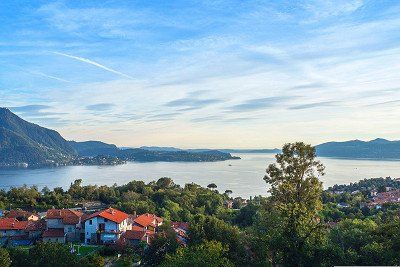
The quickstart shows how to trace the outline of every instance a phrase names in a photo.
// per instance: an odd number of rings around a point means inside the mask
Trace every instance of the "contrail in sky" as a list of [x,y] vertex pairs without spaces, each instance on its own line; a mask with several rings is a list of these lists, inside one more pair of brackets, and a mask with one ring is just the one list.
[[128,75],[115,70],[98,63],[89,59],[75,56],[63,53],[57,52],[52,52],[55,54],[60,55],[74,59],[79,61],[93,65],[97,67],[105,70],[118,75],[131,79],[135,79],[134,78]]
[[45,74],[45,73],[34,71],[28,71],[29,73],[37,75],[48,78],[64,82],[70,83],[72,82],[61,78],[50,75]]

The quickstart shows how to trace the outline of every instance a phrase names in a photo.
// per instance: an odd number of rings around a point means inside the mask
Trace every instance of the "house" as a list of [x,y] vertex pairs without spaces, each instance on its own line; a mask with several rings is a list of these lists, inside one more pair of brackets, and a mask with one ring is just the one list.
[[375,189],[374,189],[370,191],[370,196],[373,197],[377,195],[378,193],[379,192]]
[[2,237],[19,236],[26,235],[26,229],[28,225],[28,221],[18,221],[17,219],[13,218],[1,218],[0,221],[0,236]]
[[39,239],[42,235],[42,234],[46,229],[46,221],[44,220],[39,220],[37,221],[28,221],[28,225],[27,225],[26,229],[31,240],[35,240]]
[[13,218],[1,218],[0,221],[0,241],[1,245],[7,245],[5,244],[14,245],[27,245],[31,244],[31,241],[29,237],[29,233],[27,229],[27,227],[29,223],[28,221],[18,221],[17,219]]
[[[47,230],[58,229],[56,230],[62,229],[65,235],[65,239],[61,239],[65,242],[71,242],[80,240],[80,235],[82,227],[81,223],[81,219],[84,213],[74,210],[70,209],[51,209],[47,211],[46,217],[45,221],[46,219]],[[56,231],[50,231],[52,236]],[[57,232],[59,235],[60,231]]]
[[151,240],[155,233],[154,231],[144,229],[144,228],[137,226],[132,226],[132,230],[127,230],[126,232],[122,234],[122,237],[123,241],[130,245],[134,246],[138,246],[141,242],[148,244],[150,244]]
[[93,244],[103,244],[114,243],[120,238],[122,233],[128,230],[131,230],[132,226],[129,215],[123,212],[113,208],[109,208],[86,216],[81,220],[84,222],[85,240],[86,244],[92,243]]
[[176,234],[177,240],[179,244],[183,246],[187,246],[187,241],[189,229],[189,223],[185,222],[172,222],[172,227]]
[[43,241],[44,242],[50,242],[57,243],[55,242],[61,243],[65,243],[66,241],[66,236],[63,228],[56,228],[54,229],[48,229],[43,232],[43,237],[42,235]]
[[233,207],[233,201],[229,200],[226,200],[224,203],[225,208],[230,209],[234,208]]
[[39,216],[31,212],[26,211],[22,210],[11,210],[4,216],[7,218],[14,218],[19,220],[20,221],[37,221],[39,220]]
[[153,214],[146,213],[139,216],[133,220],[133,225],[141,227],[147,230],[155,231],[157,227],[161,226],[163,222],[163,219]]

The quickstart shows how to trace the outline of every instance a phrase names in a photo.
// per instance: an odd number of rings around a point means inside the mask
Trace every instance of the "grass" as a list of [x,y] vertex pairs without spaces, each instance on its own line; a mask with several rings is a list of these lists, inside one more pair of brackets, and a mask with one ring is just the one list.
[[[79,248],[80,257],[84,257],[93,253],[98,250],[99,250],[100,246],[92,245],[80,245]],[[78,245],[74,245],[75,250],[78,251]]]

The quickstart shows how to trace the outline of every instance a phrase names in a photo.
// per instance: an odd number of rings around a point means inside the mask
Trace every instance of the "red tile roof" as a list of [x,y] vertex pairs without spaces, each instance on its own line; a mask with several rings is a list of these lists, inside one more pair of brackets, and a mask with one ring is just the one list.
[[138,228],[141,230],[128,230],[123,234],[123,238],[130,240],[141,240],[147,242],[146,237],[146,236],[150,237],[150,238],[154,236],[155,233],[153,231],[142,229],[144,228]]
[[157,226],[158,224],[163,222],[163,219],[153,214],[146,213],[139,216],[135,219],[134,220],[135,223],[141,225],[141,226],[146,227],[150,225],[153,226]]
[[1,218],[0,221],[0,230],[22,230],[26,229],[28,225],[28,221],[18,221],[17,219],[13,218]]
[[144,237],[146,233],[145,231],[137,230],[127,230],[124,234],[124,238],[131,240],[140,240]]
[[37,215],[27,211],[21,210],[10,210],[5,216],[5,217],[10,218],[28,218],[32,215],[38,216]]
[[64,229],[49,229],[45,231],[44,231],[42,236],[45,237],[64,237]]
[[78,224],[81,217],[82,217],[83,213],[80,212],[75,210],[65,209],[49,209],[47,212],[46,218],[49,219],[62,219],[64,224],[72,225],[74,224]]
[[113,208],[109,208],[98,212],[96,212],[87,216],[84,216],[84,218],[82,218],[82,221],[86,221],[87,220],[98,216],[109,220],[119,224],[130,216],[127,214],[123,212]]

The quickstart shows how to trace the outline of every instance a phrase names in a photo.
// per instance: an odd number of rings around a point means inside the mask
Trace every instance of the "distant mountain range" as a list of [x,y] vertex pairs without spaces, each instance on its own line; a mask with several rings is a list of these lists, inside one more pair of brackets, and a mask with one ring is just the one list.
[[[0,167],[31,167],[73,165],[110,165],[119,164],[125,161],[139,161],[143,162],[154,161],[186,161],[193,162],[218,161],[240,158],[231,155],[231,153],[279,153],[280,149],[183,149],[171,147],[144,146],[139,148],[119,148],[115,145],[96,141],[79,142],[66,140],[57,132],[23,120],[6,108],[0,108]],[[317,156],[326,157],[364,159],[400,159],[400,141],[390,141],[383,139],[377,139],[370,141],[355,140],[343,142],[328,142],[316,146]]]
[[183,149],[172,147],[168,147],[148,146],[143,146],[139,148],[152,151],[178,151],[199,152],[207,152],[216,151],[228,153],[278,153],[282,150],[276,148],[274,149]]
[[365,141],[355,140],[343,142],[330,142],[321,144],[316,146],[317,155],[323,157],[349,158],[360,159],[400,159],[400,141],[391,141],[384,139],[379,138],[374,140],[369,141]]
[[184,151],[180,150],[170,151],[162,151],[138,148],[120,149],[117,146],[97,141],[87,141],[83,142],[67,141],[57,132],[26,121],[14,114],[8,109],[4,108],[0,108],[0,168],[31,167],[70,165],[111,165],[120,164],[126,161],[188,161],[192,162],[203,161],[216,161],[232,159],[237,159],[240,157],[234,157],[227,153],[213,150],[205,151]]
[[[343,158],[352,159],[400,159],[400,141],[391,141],[379,138],[369,141],[354,140],[342,142],[327,142],[316,146],[316,151],[318,156],[323,157]],[[282,150],[276,149],[218,149],[218,151],[229,153],[278,153]],[[151,146],[149,147],[140,147],[143,149],[154,151],[190,151],[188,152],[211,151],[208,149],[182,149],[171,147],[161,147]]]

